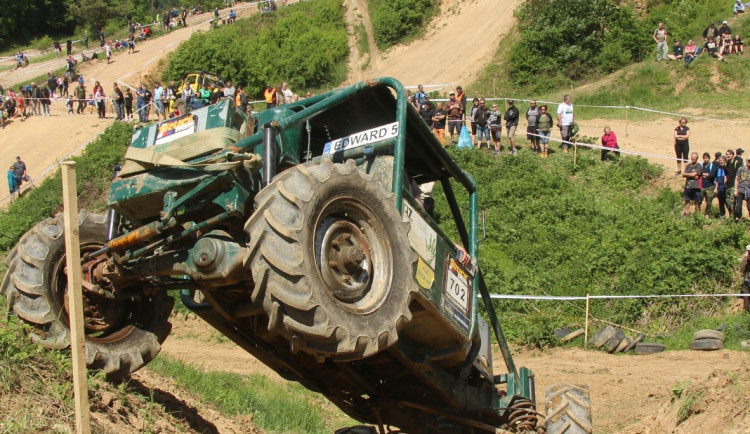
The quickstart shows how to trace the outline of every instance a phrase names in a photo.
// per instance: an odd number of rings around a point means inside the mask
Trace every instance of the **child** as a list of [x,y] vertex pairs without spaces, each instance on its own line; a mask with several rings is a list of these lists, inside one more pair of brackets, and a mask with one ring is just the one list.
[[14,167],[15,166],[11,165],[7,173],[7,179],[9,187],[10,199],[12,203],[15,198],[15,193],[19,190],[18,186],[18,182],[15,176],[14,171]]
[[95,102],[93,94],[89,94],[88,102],[89,106],[90,114],[93,114],[93,112],[96,107],[96,102]]
[[68,95],[66,104],[68,108],[68,114],[73,114],[73,101],[72,96]]

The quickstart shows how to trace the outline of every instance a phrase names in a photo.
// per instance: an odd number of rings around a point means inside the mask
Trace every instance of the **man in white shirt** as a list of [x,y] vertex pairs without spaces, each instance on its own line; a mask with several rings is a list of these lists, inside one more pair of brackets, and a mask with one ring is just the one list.
[[287,82],[282,83],[282,92],[284,99],[284,104],[287,104],[292,102],[293,93],[289,88]]
[[565,95],[563,103],[560,104],[557,109],[557,121],[561,132],[561,136],[564,142],[562,146],[564,152],[568,152],[570,137],[574,120],[574,113],[571,95]]

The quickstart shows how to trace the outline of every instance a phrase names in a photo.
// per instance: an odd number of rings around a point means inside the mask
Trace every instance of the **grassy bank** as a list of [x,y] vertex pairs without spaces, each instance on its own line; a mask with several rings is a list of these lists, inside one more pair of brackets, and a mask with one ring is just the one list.
[[367,5],[372,24],[375,42],[382,51],[400,43],[406,42],[423,32],[431,17],[438,12],[438,3],[434,0],[370,0]]

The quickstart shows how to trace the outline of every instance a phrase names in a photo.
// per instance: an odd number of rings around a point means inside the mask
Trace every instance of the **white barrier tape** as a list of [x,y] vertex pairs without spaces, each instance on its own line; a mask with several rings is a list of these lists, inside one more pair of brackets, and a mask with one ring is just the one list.
[[[679,159],[675,157],[664,156],[664,155],[628,150],[620,148],[619,149],[606,147],[599,145],[567,141],[551,137],[544,137],[551,141],[570,145],[587,147],[592,149],[607,150],[609,151],[649,158],[658,158],[673,161],[689,162],[690,160]],[[526,134],[542,138],[542,135],[531,133]]]
[[527,300],[573,301],[578,301],[590,299],[642,299],[665,298],[702,298],[715,297],[719,298],[736,297],[750,297],[750,295],[744,294],[681,294],[659,295],[602,295],[580,296],[551,296],[504,294],[490,294],[490,299],[504,299]]
[[[423,88],[442,88],[450,86],[454,84],[454,83],[450,82],[452,83],[432,84],[422,85]],[[418,85],[407,85],[409,86],[404,86],[405,89],[418,89]]]

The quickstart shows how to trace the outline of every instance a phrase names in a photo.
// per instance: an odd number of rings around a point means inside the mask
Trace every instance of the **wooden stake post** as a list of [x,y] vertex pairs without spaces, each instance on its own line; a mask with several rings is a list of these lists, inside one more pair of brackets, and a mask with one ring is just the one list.
[[90,434],[90,419],[87,389],[84,323],[83,314],[82,286],[82,275],[80,259],[80,242],[78,220],[78,209],[76,183],[75,162],[62,162],[62,172],[65,240],[70,324],[75,410],[76,416],[76,432],[80,434]]
[[589,314],[590,298],[588,293],[587,292],[586,301],[586,310],[585,315],[586,313],[585,324],[585,332],[584,343],[584,347],[587,347],[588,343],[589,318]]

